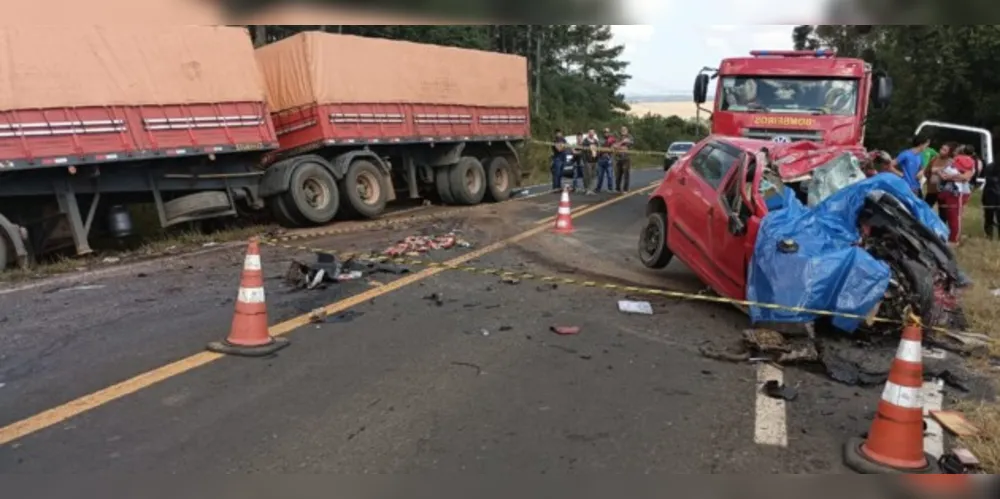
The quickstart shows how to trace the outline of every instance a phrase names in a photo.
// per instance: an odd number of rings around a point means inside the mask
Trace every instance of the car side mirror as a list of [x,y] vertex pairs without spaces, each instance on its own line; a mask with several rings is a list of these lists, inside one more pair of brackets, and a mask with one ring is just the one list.
[[893,91],[893,84],[892,79],[889,75],[881,74],[874,77],[873,94],[873,103],[878,108],[884,108],[889,105]]
[[738,214],[734,213],[728,213],[728,229],[731,234],[735,236],[742,236],[745,232],[746,226],[740,218]]
[[700,73],[695,80],[693,90],[693,102],[699,105],[704,104],[707,100],[707,95],[710,78],[708,74]]

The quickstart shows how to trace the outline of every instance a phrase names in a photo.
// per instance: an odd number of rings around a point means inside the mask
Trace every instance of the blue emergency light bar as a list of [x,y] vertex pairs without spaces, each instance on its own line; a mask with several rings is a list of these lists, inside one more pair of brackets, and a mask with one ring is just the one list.
[[826,57],[832,57],[836,56],[836,51],[829,49],[822,49],[818,50],[801,51],[789,50],[755,50],[750,52],[750,55],[754,57],[815,57],[819,58]]

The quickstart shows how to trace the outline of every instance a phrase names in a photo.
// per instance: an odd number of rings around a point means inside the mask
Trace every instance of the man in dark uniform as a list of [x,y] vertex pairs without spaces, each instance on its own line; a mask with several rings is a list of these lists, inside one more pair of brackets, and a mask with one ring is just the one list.
[[551,162],[552,186],[552,190],[559,191],[562,187],[562,177],[565,164],[566,156],[565,150],[567,142],[561,129],[557,129],[553,142]]

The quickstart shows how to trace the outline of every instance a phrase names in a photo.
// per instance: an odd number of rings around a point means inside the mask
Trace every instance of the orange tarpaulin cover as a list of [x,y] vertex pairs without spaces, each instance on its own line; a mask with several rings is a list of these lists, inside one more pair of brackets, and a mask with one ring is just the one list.
[[280,111],[313,104],[372,103],[438,104],[501,107],[528,107],[527,64],[524,57],[497,53],[400,41],[316,32],[306,32],[257,49],[257,60],[263,74],[272,111]]
[[0,110],[119,105],[152,105],[263,101],[265,94],[248,34],[241,28],[214,26],[76,26],[0,27]]

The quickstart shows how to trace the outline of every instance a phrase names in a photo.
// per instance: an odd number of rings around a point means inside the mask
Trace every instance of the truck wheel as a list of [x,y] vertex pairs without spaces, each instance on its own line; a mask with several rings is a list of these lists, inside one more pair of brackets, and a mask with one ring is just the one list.
[[187,217],[193,217],[210,214],[210,213],[230,210],[232,207],[229,197],[226,192],[218,191],[206,191],[183,196],[164,203],[163,207],[165,216],[168,222]]
[[13,254],[13,249],[8,245],[11,244],[7,241],[7,237],[0,233],[0,272],[3,272],[6,268],[7,264],[11,254]]
[[384,211],[388,194],[382,171],[372,162],[365,160],[356,160],[350,166],[340,185],[343,195],[347,200],[352,211],[364,218],[375,218]]
[[455,200],[451,190],[450,176],[452,165],[442,167],[435,168],[435,183],[436,189],[442,202],[446,204],[455,204]]
[[300,219],[311,225],[320,225],[328,223],[336,216],[339,206],[340,198],[335,179],[323,165],[313,162],[304,162],[296,167],[291,176],[291,183],[285,197],[286,207],[293,219]]
[[296,212],[290,208],[291,204],[287,193],[282,195],[277,195],[269,198],[265,201],[275,221],[280,225],[287,228],[300,228],[308,225],[307,221],[298,216]]
[[506,201],[510,197],[514,182],[510,165],[506,158],[502,157],[494,157],[488,161],[486,170],[487,188],[488,186],[487,194],[488,198],[496,202]]
[[480,203],[484,198],[487,188],[486,175],[482,164],[477,158],[465,156],[461,158],[457,164],[451,167],[449,177],[452,195],[457,203],[465,205],[475,205]]
[[667,227],[666,214],[661,212],[649,214],[646,224],[640,234],[638,247],[640,259],[646,268],[657,269],[665,268],[670,262],[673,256],[667,245]]

